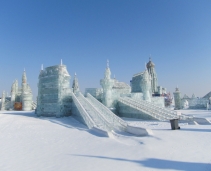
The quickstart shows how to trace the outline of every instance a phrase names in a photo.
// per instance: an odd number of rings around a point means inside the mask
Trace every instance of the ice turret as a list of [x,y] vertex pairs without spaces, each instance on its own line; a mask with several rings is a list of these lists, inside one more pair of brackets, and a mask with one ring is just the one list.
[[155,64],[151,61],[151,57],[150,56],[149,61],[146,66],[149,73],[151,77],[151,84],[152,90],[152,94],[156,93],[158,91],[157,88],[158,83],[157,82],[157,75],[155,69]]
[[112,106],[113,101],[112,98],[112,88],[114,84],[114,79],[111,79],[111,72],[109,66],[109,62],[107,59],[107,66],[105,70],[104,79],[102,79],[101,78],[100,83],[103,89],[103,92],[102,103],[106,106],[111,108]]
[[76,76],[76,72],[75,75],[75,77],[74,78],[72,87],[73,91],[74,94],[75,92],[75,94],[80,91],[79,88],[78,80]]

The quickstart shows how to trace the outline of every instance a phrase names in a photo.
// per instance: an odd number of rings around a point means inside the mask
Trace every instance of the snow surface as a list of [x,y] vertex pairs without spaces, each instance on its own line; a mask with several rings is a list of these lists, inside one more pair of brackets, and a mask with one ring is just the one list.
[[[171,130],[170,122],[148,121],[129,119],[123,118],[131,125],[136,125],[150,129],[152,129],[153,135],[145,137],[138,137],[115,134],[110,133],[110,137],[104,137],[94,132],[87,129],[88,128],[71,117],[56,118],[52,117],[36,117],[34,112],[0,112],[0,171],[91,171],[118,171],[116,170],[127,171],[177,170],[192,171],[211,171],[211,125],[189,125],[185,123],[180,124],[181,130]],[[188,110],[180,112],[190,115],[197,115],[197,117],[204,117],[211,120],[211,111],[193,111]]]

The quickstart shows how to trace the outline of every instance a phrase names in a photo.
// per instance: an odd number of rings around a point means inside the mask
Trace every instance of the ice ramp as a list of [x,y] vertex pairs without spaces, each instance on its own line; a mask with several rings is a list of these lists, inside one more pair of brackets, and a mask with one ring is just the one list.
[[88,93],[86,98],[80,93],[75,94],[72,94],[73,104],[73,115],[76,115],[79,119],[81,121],[86,125],[90,128],[89,129],[94,131],[100,133],[100,132],[105,135],[107,134],[109,137],[109,132],[111,133],[112,131],[117,132],[127,132],[134,135],[139,136],[144,136],[148,135],[145,130],[144,128],[135,127],[134,126],[132,130],[130,126],[123,120],[117,116],[112,112],[105,106],[92,96]]
[[155,104],[139,99],[134,99],[127,97],[120,97],[117,102],[118,102],[118,108],[120,115],[121,116],[133,118],[144,119],[154,119],[162,121],[167,121],[173,119],[179,118],[176,112],[162,107],[156,106]]

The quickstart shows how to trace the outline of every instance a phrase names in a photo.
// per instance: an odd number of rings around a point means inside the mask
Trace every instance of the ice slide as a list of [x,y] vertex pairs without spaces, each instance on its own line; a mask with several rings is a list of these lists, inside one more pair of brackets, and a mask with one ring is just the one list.
[[77,93],[76,95],[72,93],[72,96],[74,105],[78,112],[74,111],[78,115],[82,118],[84,123],[91,129],[94,129],[105,134],[112,133],[112,132],[119,133],[128,133],[140,136],[145,136],[152,132],[143,128],[130,126],[123,120],[117,116],[101,103],[91,95],[88,92],[87,97],[84,97],[81,93]]

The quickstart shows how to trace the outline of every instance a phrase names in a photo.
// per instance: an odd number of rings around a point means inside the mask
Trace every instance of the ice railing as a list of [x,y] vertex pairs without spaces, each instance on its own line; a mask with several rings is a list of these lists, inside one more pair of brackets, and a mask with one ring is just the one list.
[[111,125],[112,123],[112,127],[125,131],[127,126],[127,123],[123,120],[117,116],[105,106],[90,94],[88,93],[87,92],[87,97],[93,105],[94,106],[98,109],[103,116],[110,122]]
[[153,106],[159,110],[164,111],[162,112],[166,112],[170,114],[175,117],[176,115],[177,117],[177,112],[175,111],[170,110],[162,107],[160,107],[153,103],[146,101],[138,99],[139,102],[140,100],[140,103],[144,103],[149,105],[152,106]]
[[161,107],[158,106],[153,103],[139,99],[135,99],[135,102],[146,105],[153,108],[154,109],[162,112],[166,114],[167,115],[174,117],[177,116],[177,112],[171,110]]
[[148,109],[150,108],[144,108],[139,105],[138,105],[135,103],[130,102],[128,99],[125,99],[121,97],[121,98],[118,99],[118,101],[133,108],[145,113],[151,116],[156,119],[160,120],[164,120],[166,119],[162,116],[156,113],[151,111],[151,110]]
[[132,107],[138,110],[142,111],[151,116],[159,120],[166,121],[164,120],[169,120],[177,117],[174,114],[174,116],[166,112],[161,111],[163,110],[158,110],[156,105],[156,107],[152,105],[150,105],[147,103],[137,102],[136,100],[126,97],[120,97],[118,100],[123,103]]
[[[153,111],[155,112],[159,112],[157,113],[161,115],[166,119],[168,120],[171,119],[178,118],[177,114],[176,113],[176,112],[160,107],[154,104],[147,101],[142,100],[138,99],[140,100],[134,100],[135,102],[143,106],[147,107]],[[128,99],[130,99],[129,97]]]
[[81,116],[84,120],[86,124],[88,127],[89,128],[93,128],[91,127],[95,126],[94,122],[90,116],[88,114],[81,104],[76,97],[74,93],[72,93],[72,98],[75,105],[79,111]]
[[77,95],[77,99],[78,97],[80,101],[81,100],[82,103],[87,106],[90,110],[89,110],[92,115],[95,115],[93,116],[96,120],[97,119],[97,123],[95,121],[95,126],[98,126],[99,128],[98,124],[96,124],[98,123],[105,129],[103,130],[110,131],[114,128],[112,126],[103,115],[100,114],[100,110],[99,112],[98,109],[97,109],[83,96],[84,95],[79,92]]

